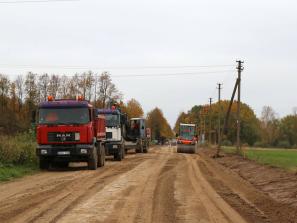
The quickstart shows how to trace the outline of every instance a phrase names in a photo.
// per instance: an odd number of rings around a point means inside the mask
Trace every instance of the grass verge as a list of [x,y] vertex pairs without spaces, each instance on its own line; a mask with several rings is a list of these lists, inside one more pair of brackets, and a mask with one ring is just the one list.
[[[289,149],[277,149],[249,148],[245,150],[245,155],[248,159],[253,160],[259,163],[281,168],[289,171],[296,172],[297,170],[297,150]],[[223,151],[226,153],[235,153],[235,150],[236,151],[234,147],[223,147]]]
[[24,176],[26,175],[30,175],[37,172],[38,171],[38,167],[37,166],[32,164],[33,165],[0,165],[0,182],[7,181],[11,180],[15,178],[19,178]]

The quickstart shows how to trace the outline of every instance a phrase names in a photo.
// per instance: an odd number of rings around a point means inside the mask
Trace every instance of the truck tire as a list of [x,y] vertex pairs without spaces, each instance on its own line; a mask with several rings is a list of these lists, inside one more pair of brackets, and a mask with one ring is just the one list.
[[123,148],[122,147],[118,149],[120,150],[116,151],[118,152],[114,154],[114,160],[119,161],[121,161],[123,158]]
[[95,170],[97,169],[98,157],[97,152],[97,148],[94,146],[92,149],[91,154],[88,161],[88,169],[91,170]]
[[48,159],[41,157],[39,159],[39,168],[42,170],[48,170],[50,166],[50,162],[49,159]]
[[146,142],[145,145],[145,147],[143,151],[144,153],[148,153],[149,146],[149,142]]
[[121,147],[122,151],[122,159],[126,158],[125,157],[126,151],[124,143],[123,143]]
[[98,159],[97,166],[99,167],[103,167],[105,164],[105,151],[104,147],[100,144],[98,150],[99,151],[98,154]]

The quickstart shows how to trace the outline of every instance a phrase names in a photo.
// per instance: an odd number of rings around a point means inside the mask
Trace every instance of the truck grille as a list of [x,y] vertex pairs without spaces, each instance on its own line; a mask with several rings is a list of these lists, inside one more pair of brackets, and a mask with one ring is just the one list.
[[106,132],[106,139],[112,139],[112,132]]
[[75,133],[73,132],[64,132],[66,133],[58,132],[48,132],[48,142],[75,142]]

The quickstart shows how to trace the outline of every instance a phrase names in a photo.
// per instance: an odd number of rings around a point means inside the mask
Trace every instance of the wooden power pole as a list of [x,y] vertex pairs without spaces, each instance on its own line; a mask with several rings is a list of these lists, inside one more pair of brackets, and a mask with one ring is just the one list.
[[237,95],[238,93],[237,108],[237,153],[239,154],[241,150],[241,143],[240,139],[241,123],[240,115],[241,93],[241,72],[243,71],[243,67],[242,65],[244,62],[240,60],[235,62],[239,63],[238,64],[237,68],[238,72],[238,76],[237,83],[238,90]]
[[210,105],[209,110],[209,142],[211,146],[212,142],[212,126],[211,122],[212,116],[212,109],[211,111],[212,107],[212,98],[209,98]]
[[216,156],[219,157],[221,146],[221,96],[222,84],[220,83],[218,83],[218,100],[219,108],[218,123],[218,143]]

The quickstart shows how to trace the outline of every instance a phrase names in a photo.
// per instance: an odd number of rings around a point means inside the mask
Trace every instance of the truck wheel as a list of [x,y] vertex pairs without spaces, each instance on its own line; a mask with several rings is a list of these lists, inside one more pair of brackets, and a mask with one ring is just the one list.
[[124,160],[126,152],[124,144],[122,144],[122,149],[121,147],[122,153],[122,157]]
[[95,146],[92,149],[92,151],[88,161],[88,169],[92,170],[96,170],[97,168],[98,159],[97,150]]
[[142,142],[141,141],[140,149],[140,153],[143,153],[144,151],[144,146]]
[[123,159],[123,155],[122,148],[118,148],[120,149],[117,151],[118,152],[114,154],[114,160],[119,161],[121,161]]
[[48,170],[50,166],[50,161],[48,159],[40,157],[39,160],[39,168],[42,170]]
[[147,141],[145,147],[143,151],[144,153],[148,153],[149,145],[149,143]]
[[99,145],[99,149],[98,160],[97,166],[99,167],[103,167],[105,164],[105,149],[101,146],[103,145]]

